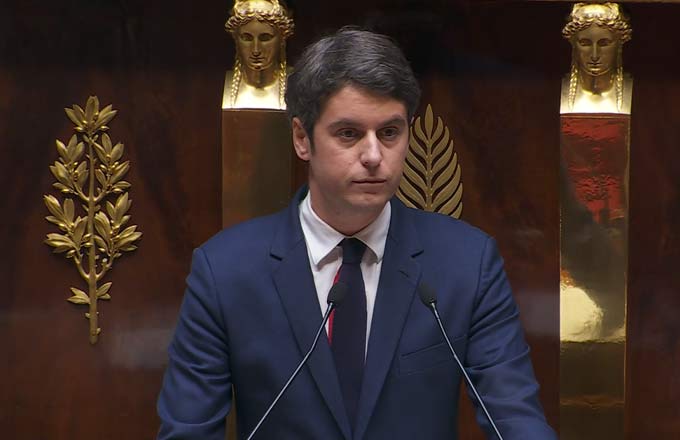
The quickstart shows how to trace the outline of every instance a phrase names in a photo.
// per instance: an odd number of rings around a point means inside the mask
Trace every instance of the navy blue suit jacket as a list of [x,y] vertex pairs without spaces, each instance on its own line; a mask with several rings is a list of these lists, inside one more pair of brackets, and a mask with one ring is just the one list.
[[[460,374],[429,310],[420,302],[415,288],[425,282],[437,292],[440,313],[454,346],[478,388],[505,439],[556,439],[544,418],[537,396],[538,390],[514,300],[494,240],[473,227],[449,217],[410,209],[394,199],[371,329],[356,424],[352,432],[345,410],[328,339],[322,338],[309,361],[255,437],[262,439],[299,440],[456,439]],[[169,348],[169,361],[158,404],[161,426],[158,439],[224,440],[224,419],[232,405],[232,386],[235,394],[239,434],[242,438],[252,429],[311,344],[322,319],[298,212],[301,190],[288,209],[271,216],[255,219],[222,231],[195,251],[176,331]],[[492,439],[490,428],[480,412],[477,421]]]

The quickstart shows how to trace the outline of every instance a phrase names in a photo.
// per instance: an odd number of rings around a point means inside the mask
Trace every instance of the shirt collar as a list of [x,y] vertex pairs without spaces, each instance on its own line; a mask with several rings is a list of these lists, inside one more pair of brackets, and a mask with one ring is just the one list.
[[[321,219],[314,211],[311,206],[310,191],[300,204],[300,220],[306,242],[312,262],[317,267],[326,263],[326,257],[334,255],[338,245],[346,236],[337,231]],[[362,230],[353,235],[364,243],[371,250],[376,262],[380,262],[383,257],[391,216],[391,207],[389,201],[376,219]]]

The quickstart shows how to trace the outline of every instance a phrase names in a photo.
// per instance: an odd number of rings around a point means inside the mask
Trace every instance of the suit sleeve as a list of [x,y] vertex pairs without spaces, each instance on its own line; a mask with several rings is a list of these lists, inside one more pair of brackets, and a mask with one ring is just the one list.
[[[482,397],[500,432],[505,440],[552,440],[557,438],[554,432],[547,424],[538,397],[539,387],[535,379],[528,348],[519,319],[519,314],[503,266],[503,261],[499,254],[494,239],[487,238],[481,259],[477,294],[471,324],[466,361],[467,370]],[[477,408],[477,420],[489,439],[496,437],[481,408]],[[475,401],[474,396],[469,392],[470,398]]]
[[158,401],[157,408],[161,423],[157,440],[188,440],[192,439],[211,440],[223,440],[225,436],[225,418],[230,409],[232,388],[228,357],[229,353],[225,328],[218,300],[216,285],[211,268],[204,252],[199,248],[194,252],[191,271],[187,279],[187,285],[175,333],[168,350],[169,362]]

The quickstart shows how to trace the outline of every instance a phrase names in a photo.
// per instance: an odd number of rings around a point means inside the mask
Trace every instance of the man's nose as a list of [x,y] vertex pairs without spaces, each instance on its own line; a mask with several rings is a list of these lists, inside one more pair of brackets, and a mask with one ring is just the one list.
[[260,48],[261,44],[258,38],[255,38],[253,42],[253,45],[252,50],[253,54],[260,54]]
[[363,147],[361,154],[361,161],[364,166],[368,168],[373,168],[379,166],[382,160],[382,145],[379,138],[377,137],[376,133],[369,132],[364,138]]

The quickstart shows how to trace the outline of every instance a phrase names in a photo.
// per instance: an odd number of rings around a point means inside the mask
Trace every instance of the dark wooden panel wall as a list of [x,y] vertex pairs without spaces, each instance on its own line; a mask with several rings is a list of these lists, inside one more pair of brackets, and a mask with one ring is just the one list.
[[680,437],[680,324],[678,317],[680,308],[680,166],[680,91],[678,50],[680,43],[677,24],[680,17],[680,5],[631,8],[637,25],[628,58],[635,79],[631,141],[630,194],[630,237],[628,304],[627,312],[628,326],[626,431],[630,439],[675,439]]
[[[220,229],[220,106],[224,73],[233,58],[232,44],[222,28],[230,1],[209,0],[201,2],[111,0],[50,2],[9,0],[0,4],[0,250],[0,350],[0,431],[5,439],[153,438],[157,425],[155,403],[166,359],[165,350],[174,325],[193,248]],[[559,296],[558,123],[560,77],[569,67],[569,48],[559,33],[569,6],[565,3],[382,0],[335,2],[289,1],[295,10],[297,30],[288,47],[291,59],[314,37],[345,24],[361,24],[395,36],[411,59],[424,90],[422,113],[429,102],[449,126],[461,161],[465,189],[463,218],[497,236],[523,314],[548,419],[558,425]],[[631,163],[631,233],[627,425],[628,439],[678,437],[680,337],[680,279],[675,268],[680,256],[680,164],[680,120],[677,48],[680,5],[630,5],[636,36],[625,50],[626,64],[635,77]],[[145,233],[137,252],[120,260],[111,275],[113,301],[101,305],[102,336],[98,346],[89,346],[83,309],[67,304],[68,287],[80,282],[69,261],[55,256],[41,240],[51,230],[41,198],[52,189],[48,165],[57,158],[53,140],[70,138],[72,128],[61,109],[74,103],[83,104],[90,93],[121,110],[111,125],[111,137],[124,143],[133,168],[130,173],[133,222]],[[462,438],[481,438],[466,407],[461,429]]]
[[[52,439],[153,439],[158,426],[155,405],[166,360],[166,349],[175,321],[192,250],[220,228],[220,172],[219,165],[221,87],[225,62],[219,49],[226,43],[221,27],[222,5],[214,2],[204,9],[193,8],[189,2],[71,1],[60,2],[6,1],[0,7],[0,195],[2,262],[0,269],[0,438],[21,440]],[[83,287],[71,262],[53,253],[41,240],[55,228],[46,222],[42,194],[53,193],[48,167],[56,158],[55,139],[69,140],[73,125],[64,116],[63,107],[83,103],[93,93],[105,104],[112,103],[120,112],[110,125],[112,139],[123,142],[132,165],[129,173],[132,221],[144,234],[137,252],[119,259],[110,275],[112,301],[100,303],[101,338],[97,346],[89,346],[83,308],[66,303],[70,286]]]

